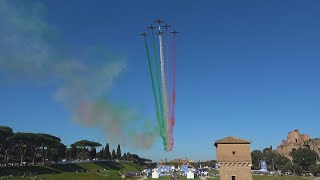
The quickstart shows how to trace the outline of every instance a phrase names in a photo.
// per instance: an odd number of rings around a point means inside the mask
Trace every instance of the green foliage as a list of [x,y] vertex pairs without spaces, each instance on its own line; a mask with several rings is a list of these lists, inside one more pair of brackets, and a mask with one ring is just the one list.
[[72,145],[77,147],[78,148],[95,148],[103,145],[100,144],[100,143],[92,141],[85,140],[82,140],[78,141],[72,144],[71,147]]
[[119,161],[121,157],[121,151],[120,144],[118,144],[117,149],[116,156]]
[[[30,133],[20,132],[14,133],[11,127],[4,126],[0,126],[0,163],[8,163],[9,161],[13,163],[18,163],[22,164],[24,162],[31,163],[41,163],[45,164],[49,161],[60,161],[63,159],[71,160],[80,159],[92,159],[96,158],[109,160],[112,159],[128,159],[128,154],[125,155],[125,157],[121,157],[121,148],[119,143],[117,149],[117,151],[113,150],[111,155],[109,148],[109,144],[108,144],[97,153],[96,148],[102,145],[97,142],[85,140],[78,141],[70,145],[70,148],[66,148],[59,137],[50,134],[40,133]],[[137,158],[141,161],[146,160],[142,158]]]
[[297,150],[296,150],[291,153],[293,158],[293,162],[298,165],[302,167],[303,170],[309,170],[309,167],[314,164],[316,163],[316,158],[318,157],[317,153],[309,149],[305,148],[301,148]]
[[293,172],[293,166],[291,162],[290,161],[288,162],[280,168],[283,172]]
[[318,165],[313,164],[313,165],[310,166],[310,172],[314,175],[315,175],[319,174],[320,176],[320,166]]
[[123,160],[127,161],[127,155],[128,154],[124,153],[123,158]]
[[43,136],[49,138],[58,142],[61,142],[61,139],[60,138],[49,134],[39,133],[38,134]]
[[293,164],[292,167],[294,175],[295,174],[301,174],[303,170],[303,167],[297,164]]
[[13,135],[14,133],[13,134],[13,129],[9,127],[5,126],[0,126],[0,140],[2,140],[8,137]]
[[109,157],[108,160],[112,160],[112,156],[109,150],[108,157]]
[[112,151],[112,159],[117,159],[117,158],[114,148]]
[[111,159],[110,151],[108,142],[106,145],[103,154],[104,152],[104,159],[109,160]]
[[264,159],[264,154],[259,150],[255,150],[251,152],[252,161],[253,169],[255,170],[259,170],[260,168],[260,161]]
[[100,155],[99,159],[105,159],[105,155],[104,152],[105,150],[103,146],[102,149],[100,151],[99,155]]
[[288,169],[288,164],[292,164],[290,160],[284,156],[277,154],[275,158],[274,159],[275,170],[282,170],[282,171],[286,169],[287,167]]
[[218,162],[215,160],[211,160],[209,161],[204,161],[200,162],[202,167],[206,166],[210,167],[214,167],[216,165],[214,164]]
[[288,163],[292,164],[291,163],[290,160],[284,156],[278,154],[273,150],[272,149],[271,145],[269,148],[264,148],[262,152],[259,150],[255,150],[251,152],[253,167],[253,169],[258,170],[262,167],[260,167],[260,162],[261,160],[265,160],[267,164],[267,169],[270,170],[280,170],[285,171],[285,169],[292,169],[292,167],[289,167]]

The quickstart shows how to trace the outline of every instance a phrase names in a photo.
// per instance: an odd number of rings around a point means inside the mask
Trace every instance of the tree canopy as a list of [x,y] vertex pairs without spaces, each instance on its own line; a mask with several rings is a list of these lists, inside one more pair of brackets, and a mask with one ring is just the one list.
[[100,144],[100,143],[92,141],[85,140],[81,140],[76,142],[70,145],[73,146],[74,146],[78,148],[95,148],[103,145]]
[[10,162],[18,163],[23,164],[23,162],[42,163],[44,164],[48,162],[56,161],[60,161],[63,159],[71,160],[80,159],[94,159],[96,158],[108,160],[114,159],[123,160],[130,159],[130,153],[128,153],[124,156],[121,156],[121,148],[119,143],[117,149],[113,149],[111,154],[108,142],[105,147],[106,148],[102,148],[97,154],[96,148],[102,146],[99,142],[84,140],[77,141],[70,145],[70,148],[68,148],[62,143],[60,138],[56,136],[50,134],[42,133],[18,132],[15,133],[11,127],[5,126],[0,126],[0,162],[6,164]]
[[307,148],[301,148],[297,150],[296,150],[291,153],[293,158],[293,162],[298,165],[302,167],[303,170],[308,170],[310,166],[316,163],[316,158],[318,158],[318,157],[317,153]]

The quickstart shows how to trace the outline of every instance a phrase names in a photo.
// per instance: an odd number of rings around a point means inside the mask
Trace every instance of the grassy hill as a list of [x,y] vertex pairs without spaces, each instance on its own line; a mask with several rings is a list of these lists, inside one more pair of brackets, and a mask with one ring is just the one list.
[[0,176],[7,176],[11,175],[16,176],[23,176],[23,175],[35,177],[36,176],[42,179],[84,179],[116,179],[122,179],[118,176],[119,172],[136,171],[141,171],[142,167],[137,164],[129,162],[117,162],[101,161],[96,162],[85,163],[71,164],[64,164],[48,165],[30,166],[12,167],[0,168]]
[[[48,165],[31,166],[13,167],[0,168],[0,176],[5,176],[14,175],[14,177],[11,177],[12,180],[17,179],[17,180],[24,179],[29,179],[36,176],[40,179],[51,180],[101,180],[105,179],[114,180],[118,180],[123,179],[118,175],[119,171],[123,173],[130,171],[141,171],[143,167],[135,163],[127,162],[118,162],[100,161],[97,162],[70,164]],[[253,176],[253,180],[298,180],[301,178],[297,177],[261,176]],[[170,180],[170,177],[162,177],[158,180]],[[186,177],[180,177],[180,180],[186,180]],[[24,174],[29,177],[23,178],[22,177]],[[214,179],[218,180],[218,178],[207,178],[214,180]],[[303,180],[307,180],[304,177]]]

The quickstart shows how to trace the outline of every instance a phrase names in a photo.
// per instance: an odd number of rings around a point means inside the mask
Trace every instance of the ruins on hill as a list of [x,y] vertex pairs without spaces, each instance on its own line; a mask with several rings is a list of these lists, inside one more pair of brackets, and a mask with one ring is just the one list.
[[282,140],[282,143],[277,147],[276,152],[292,160],[291,152],[296,150],[300,148],[307,148],[314,151],[320,156],[320,139],[317,138],[312,140],[308,134],[300,134],[299,129],[297,129],[288,133],[287,140]]

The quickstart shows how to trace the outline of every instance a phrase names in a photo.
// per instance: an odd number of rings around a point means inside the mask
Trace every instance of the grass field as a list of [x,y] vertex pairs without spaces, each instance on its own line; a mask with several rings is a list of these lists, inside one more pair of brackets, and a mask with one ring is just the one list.
[[[100,175],[89,173],[59,173],[61,174],[56,174],[54,175],[50,174],[42,175],[38,176],[38,178],[48,180],[96,180],[103,180],[107,179],[112,180],[119,180],[122,178],[116,175],[107,177],[104,177]],[[253,176],[253,180],[300,180],[299,177],[291,177],[282,176],[284,177],[276,176]],[[21,178],[15,177],[17,178],[11,178],[9,179],[15,180],[19,180],[30,179],[28,178]],[[160,177],[159,180],[171,180],[170,177]],[[207,178],[207,180],[217,180],[220,178]],[[180,180],[187,180],[187,178],[185,177],[180,177]],[[133,180],[140,180],[137,178],[130,178]],[[150,178],[146,179],[142,179],[145,180],[153,180]],[[303,180],[307,180],[307,178],[302,178]],[[201,178],[196,178],[199,179]]]
[[[87,163],[72,164],[54,165],[32,166],[14,167],[0,168],[0,176],[4,177],[12,174],[16,176],[9,179],[16,180],[29,179],[36,176],[40,179],[51,180],[103,180],[107,179],[112,180],[118,180],[123,179],[119,176],[119,172],[136,171],[140,171],[143,169],[140,165],[128,162],[114,162],[103,161],[99,162]],[[282,176],[284,177],[274,176],[253,176],[253,180],[300,180],[299,177],[291,177]],[[160,177],[159,180],[170,180],[170,177]],[[33,174],[26,178],[20,177],[24,174]],[[209,180],[217,180],[220,178],[206,178]],[[180,177],[180,180],[186,180],[186,177]],[[138,180],[138,178],[130,178],[133,180]],[[217,174],[217,171],[211,172]],[[307,180],[307,178],[303,178],[303,180]]]
[[[52,165],[32,166],[12,167],[0,168],[0,176],[7,176],[11,175],[16,176],[21,176],[26,175],[32,177],[38,176],[36,177],[43,179],[80,179],[78,180],[85,179],[91,179],[95,180],[102,179],[122,179],[118,176],[119,172],[136,171],[141,171],[142,167],[137,164],[129,162],[115,162],[101,161],[99,162],[84,163],[74,164],[66,164]],[[14,178],[17,179],[24,179],[22,178]]]

